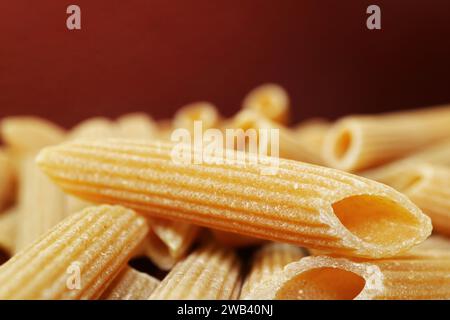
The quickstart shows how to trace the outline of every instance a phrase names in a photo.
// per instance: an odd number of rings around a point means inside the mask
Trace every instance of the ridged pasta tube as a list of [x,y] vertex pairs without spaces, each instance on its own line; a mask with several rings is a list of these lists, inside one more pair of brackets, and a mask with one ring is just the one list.
[[88,208],[83,211],[71,215],[34,243],[16,255],[0,267],[0,299],[94,299],[99,297],[109,284],[120,271],[145,236],[148,230],[145,219],[138,216],[131,210],[116,206],[100,206]]
[[350,116],[339,121],[329,131],[325,139],[323,153],[323,158],[328,165],[346,171],[357,171],[378,165],[402,157],[441,139],[450,137],[450,107],[446,106],[423,110],[407,111],[375,116]]
[[209,245],[195,251],[176,265],[151,295],[150,299],[155,300],[185,300],[226,299],[235,299],[238,297],[241,283],[240,276],[241,265],[239,260],[233,251],[221,248],[215,245]]
[[[225,150],[223,157],[213,157],[213,162],[207,162],[197,165],[176,161],[171,156],[174,145],[157,142],[150,143],[127,140],[108,140],[110,141],[76,142],[48,148],[41,152],[37,160],[41,168],[67,192],[94,202],[121,204],[155,217],[166,218],[261,238],[329,251],[346,255],[376,258],[395,255],[424,240],[431,233],[431,221],[408,198],[391,188],[367,179],[332,169],[281,159],[275,175],[261,175],[271,161],[262,157],[257,164],[245,162],[240,156],[231,161],[224,161],[235,156],[237,151]],[[190,149],[192,153],[203,152],[197,149]]]

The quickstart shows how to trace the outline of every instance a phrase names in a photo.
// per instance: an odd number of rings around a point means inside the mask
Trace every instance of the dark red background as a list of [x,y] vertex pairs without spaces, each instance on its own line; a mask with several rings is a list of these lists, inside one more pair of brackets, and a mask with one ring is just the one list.
[[[291,93],[296,121],[311,116],[334,117],[352,112],[372,112],[450,102],[450,4],[448,0],[395,1],[253,0],[130,0],[124,1],[88,0],[58,1],[54,0],[0,1],[0,116],[15,114],[35,114],[49,118],[65,125],[71,125],[88,116],[100,115],[115,116],[128,111],[145,110],[157,118],[168,117],[183,104],[201,99],[216,103],[226,116],[237,110],[245,93],[256,85],[266,81],[279,82]],[[366,9],[369,4],[379,4],[382,10],[382,31],[370,31],[365,28]],[[82,31],[66,30],[66,6],[77,3],[82,9]]]

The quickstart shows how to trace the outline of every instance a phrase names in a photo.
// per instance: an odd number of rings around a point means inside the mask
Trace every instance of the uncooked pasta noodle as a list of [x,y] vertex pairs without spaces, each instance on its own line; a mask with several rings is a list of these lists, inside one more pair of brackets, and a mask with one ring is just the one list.
[[185,106],[178,110],[174,117],[173,122],[173,128],[183,128],[193,132],[195,121],[202,125],[201,126],[203,130],[216,127],[219,123],[220,117],[216,107],[210,103],[206,102],[197,102]]
[[289,117],[290,100],[288,94],[281,86],[274,84],[264,84],[250,91],[243,101],[242,107],[245,109],[249,109],[255,111],[269,119],[282,124],[287,124]]
[[0,267],[0,299],[93,299],[98,298],[125,265],[148,231],[145,219],[138,216],[131,210],[116,206],[101,206],[88,208],[67,218],[35,242],[20,252]]
[[155,137],[157,129],[156,124],[153,119],[144,113],[132,113],[130,114],[126,114],[118,118],[117,121],[118,136],[123,138],[138,139],[151,139]]
[[10,158],[4,150],[0,149],[0,210],[4,209],[11,201],[13,197],[14,193],[15,185],[15,176],[16,174],[14,166],[12,163]]
[[284,267],[290,263],[299,260],[306,255],[305,251],[298,247],[293,245],[277,243],[272,243],[264,246],[255,253],[252,259],[249,272],[244,282],[241,292],[240,299],[245,299],[246,296],[250,295],[253,290],[266,281],[270,281],[272,277],[276,277],[278,273],[283,271]]
[[362,261],[354,261],[344,258],[324,256],[306,257],[290,264],[277,276],[252,291],[251,295],[247,296],[248,299],[278,299],[301,300],[350,300],[354,299],[375,300],[389,299],[394,300],[443,299],[450,299],[450,254],[446,251],[440,251],[439,254],[430,255],[416,252],[386,259]]
[[18,223],[18,211],[16,207],[13,207],[4,212],[0,213],[0,249],[6,251],[9,255],[13,255],[15,250],[16,240],[16,231]]
[[103,300],[148,300],[151,294],[160,283],[159,280],[147,274],[138,271],[130,267],[126,267],[114,280],[108,288],[103,294],[101,298]]
[[[239,157],[232,162],[216,156],[213,162],[205,162],[200,165],[174,161],[171,155],[174,145],[158,141],[145,143],[129,140],[109,140],[105,141],[80,141],[47,148],[41,152],[37,160],[41,168],[59,185],[67,192],[96,203],[122,204],[152,217],[166,218],[236,233],[318,249],[350,256],[377,258],[391,256],[408,249],[424,240],[431,233],[431,221],[406,196],[382,184],[337,170],[281,159],[275,175],[261,175],[262,170],[269,161],[248,164]],[[237,151],[225,149],[223,157],[230,159]],[[191,149],[192,154],[203,150]]]
[[446,106],[423,110],[408,111],[374,116],[350,116],[341,120],[330,129],[325,139],[323,150],[324,161],[330,166],[347,171],[357,171],[378,165],[402,157],[441,139],[450,137],[450,107]]
[[208,245],[197,250],[176,265],[151,295],[150,299],[155,300],[179,300],[232,299],[237,299],[240,290],[241,282],[240,276],[241,266],[240,261],[233,251],[219,247],[215,245]]

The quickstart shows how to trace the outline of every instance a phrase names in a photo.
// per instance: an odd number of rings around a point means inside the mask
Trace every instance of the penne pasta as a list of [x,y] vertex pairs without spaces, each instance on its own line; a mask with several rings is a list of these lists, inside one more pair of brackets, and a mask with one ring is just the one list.
[[252,110],[269,119],[282,124],[287,124],[289,115],[290,101],[287,93],[281,86],[274,84],[265,84],[257,87],[248,93],[243,102],[242,106],[243,108]]
[[276,277],[278,273],[282,272],[285,266],[290,263],[299,260],[307,254],[300,248],[292,245],[276,243],[272,243],[264,246],[254,254],[251,263],[250,270],[244,282],[241,292],[240,299],[245,299],[246,296],[250,295],[253,290],[266,281],[269,281],[272,277]]
[[137,216],[133,211],[121,207],[101,206],[89,208],[70,216],[33,244],[16,255],[0,267],[0,299],[87,299],[98,298],[122,268],[145,236],[148,230],[145,219]]
[[170,270],[188,251],[195,240],[199,230],[200,229],[196,226],[168,220],[155,219],[150,222],[151,230],[148,236],[145,248],[145,254],[158,267],[163,270]]
[[7,117],[0,121],[0,134],[5,144],[10,148],[13,153],[24,153],[35,152],[46,146],[57,144],[63,141],[65,137],[65,130],[46,120],[36,117],[18,116],[16,117]]
[[436,235],[432,235],[419,245],[415,246],[412,250],[418,250],[422,253],[429,251],[446,251],[450,254],[450,238],[447,238],[442,236]]
[[214,245],[210,245],[197,250],[176,265],[151,295],[150,299],[155,300],[205,300],[220,299],[225,300],[238,298],[240,287],[240,272],[241,266],[237,256],[231,251]]
[[194,131],[194,122],[201,122],[202,128],[204,130],[215,127],[219,124],[220,117],[216,107],[210,103],[206,102],[197,102],[185,106],[178,110],[174,117],[173,122],[173,128],[183,128],[188,130],[192,132]]
[[103,300],[148,300],[151,294],[160,283],[158,279],[152,277],[144,273],[138,271],[130,267],[126,267],[114,280],[108,288],[103,294],[101,298]]
[[[211,158],[214,162],[205,162],[200,165],[177,162],[171,156],[174,145],[158,142],[147,143],[128,140],[107,140],[109,141],[76,142],[48,148],[41,152],[37,160],[41,168],[67,192],[96,203],[121,204],[156,218],[166,218],[255,237],[323,250],[350,256],[377,258],[395,255],[423,241],[431,232],[431,221],[405,196],[389,187],[367,179],[332,169],[281,159],[275,175],[260,174],[271,162],[270,158],[261,158],[258,164],[248,164],[239,157],[233,161],[222,161],[235,155],[236,151],[224,150],[223,158],[216,156]],[[193,156],[203,150],[189,149]]]
[[399,178],[399,181],[394,180],[392,186],[406,195],[417,205],[421,208],[424,213],[430,216],[435,231],[450,236],[450,167],[446,167],[426,164],[406,167],[403,173]]
[[16,207],[14,207],[0,214],[0,249],[2,249],[11,255],[15,252],[16,235],[18,211]]
[[16,243],[16,252],[23,249],[33,242],[43,234],[65,218],[68,214],[66,210],[66,198],[62,190],[49,179],[37,166],[33,155],[25,156],[22,162],[19,193],[19,210]]
[[322,165],[324,162],[322,158],[322,153],[323,143],[326,135],[330,127],[331,126],[329,122],[323,119],[313,119],[302,122],[293,129],[297,141],[302,144],[303,148],[307,149],[310,154],[315,158],[314,163]]
[[399,179],[403,173],[406,167],[414,166],[419,163],[427,163],[445,166],[450,166],[450,139],[446,139],[441,142],[432,145],[422,150],[407,157],[373,169],[361,172],[360,175],[364,176],[370,179],[375,180],[390,185]]
[[[289,129],[264,117],[252,110],[243,110],[235,116],[231,124],[234,128],[243,129],[240,134],[244,135],[244,139],[248,137],[249,144],[242,146],[237,145],[237,149],[243,151],[250,151],[248,147],[251,144],[255,145],[264,143],[261,138],[259,130],[276,130],[279,138],[274,141],[279,144],[275,148],[276,154],[271,153],[274,151],[271,145],[272,139],[265,139],[265,149],[267,150],[267,154],[276,157],[280,156],[282,158],[308,162],[311,163],[316,163],[320,162],[320,158],[317,158],[315,154],[308,149],[301,141],[297,139],[294,133]],[[251,142],[252,136],[248,131],[248,129],[258,130],[253,142],[252,140]]]
[[114,122],[106,118],[102,117],[93,117],[95,118],[90,118],[83,121],[70,130],[68,140],[84,139],[92,139],[113,138],[118,136],[118,128]]
[[227,247],[238,248],[253,246],[261,244],[265,242],[265,240],[260,238],[256,238],[242,235],[241,234],[233,233],[217,230],[211,230],[216,241],[221,244]]
[[347,117],[336,123],[329,131],[325,139],[323,149],[323,157],[327,165],[346,171],[356,171],[382,164],[407,155],[441,139],[450,137],[450,107],[437,107],[432,109],[401,112],[376,116],[355,116]]
[[137,139],[152,139],[156,134],[156,124],[153,119],[144,113],[130,113],[122,116],[117,119],[118,135],[122,138]]
[[324,256],[307,257],[286,266],[284,270],[270,281],[264,283],[254,290],[247,298],[252,299],[315,300],[388,300],[450,299],[450,254],[441,251],[440,254],[434,255],[415,253],[387,259],[364,261],[354,261],[343,258],[336,258]]
[[0,149],[0,210],[4,209],[11,201],[14,195],[15,189],[15,170],[13,165],[7,155],[7,153]]

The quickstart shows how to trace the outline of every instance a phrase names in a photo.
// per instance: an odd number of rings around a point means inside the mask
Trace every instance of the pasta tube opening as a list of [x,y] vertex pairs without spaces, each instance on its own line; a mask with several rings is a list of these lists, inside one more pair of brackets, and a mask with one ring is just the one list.
[[414,238],[417,230],[422,228],[422,222],[413,214],[403,206],[386,197],[377,195],[358,195],[345,198],[332,204],[333,210],[336,216],[346,229],[354,235],[369,244],[380,246],[401,242],[404,239]]
[[278,291],[276,295],[276,299],[289,300],[352,300],[359,295],[364,288],[366,282],[364,278],[356,273],[341,269],[330,267],[321,267],[303,272],[285,283]]

